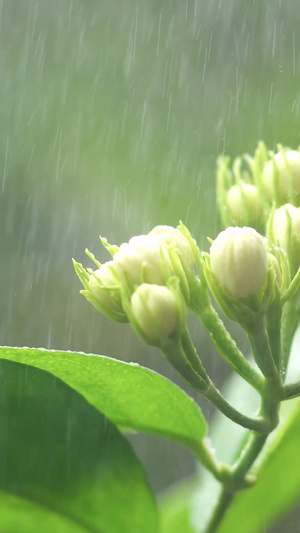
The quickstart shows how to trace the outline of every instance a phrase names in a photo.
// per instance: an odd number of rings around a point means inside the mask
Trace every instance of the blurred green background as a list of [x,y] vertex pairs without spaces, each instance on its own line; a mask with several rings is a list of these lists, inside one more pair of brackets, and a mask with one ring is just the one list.
[[[109,259],[98,239],[99,234],[118,244],[134,235],[147,232],[157,224],[177,224],[180,218],[186,223],[201,246],[206,247],[206,235],[214,237],[220,228],[215,201],[215,166],[217,156],[224,151],[233,157],[246,151],[252,153],[261,138],[273,149],[278,141],[295,148],[299,143],[300,92],[299,87],[300,63],[299,2],[274,0],[121,0],[1,0],[0,5],[0,115],[1,325],[1,344],[78,350],[104,354],[147,365],[172,378],[178,379],[157,352],[141,344],[127,326],[113,324],[98,314],[78,293],[80,286],[72,267],[71,257],[91,266],[84,253],[86,246],[102,261]],[[159,491],[194,469],[193,458],[177,445],[148,437],[136,436],[131,438],[138,453],[146,464],[152,485]],[[203,331],[192,321],[191,326],[196,343],[209,369],[219,384],[226,371],[217,359]],[[295,530],[296,519],[292,517],[284,531]],[[210,413],[207,403],[202,403],[205,414]]]

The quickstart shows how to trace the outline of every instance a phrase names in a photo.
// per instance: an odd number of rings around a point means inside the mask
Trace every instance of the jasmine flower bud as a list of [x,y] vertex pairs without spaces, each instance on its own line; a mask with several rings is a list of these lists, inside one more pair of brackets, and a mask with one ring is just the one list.
[[285,205],[274,211],[273,217],[271,222],[270,235],[275,244],[279,244],[287,253],[292,273],[296,271],[300,265],[300,209],[290,204],[285,204]]
[[210,263],[212,272],[220,285],[235,299],[240,300],[257,295],[262,288],[267,279],[268,263],[267,253],[265,247],[264,241],[260,234],[250,227],[230,227],[220,233],[214,241],[210,250]]
[[132,313],[131,320],[145,342],[156,345],[162,340],[171,336],[180,326],[182,319],[182,310],[179,305],[178,299],[172,290],[164,286],[143,283],[136,289],[131,298],[131,305]]
[[138,285],[142,283],[150,283],[160,285],[164,285],[171,276],[177,276],[181,279],[182,287],[188,299],[188,291],[183,266],[192,267],[195,261],[191,247],[187,239],[179,230],[169,226],[157,226],[147,235],[142,235],[131,238],[128,243],[123,243],[113,257],[114,265],[118,274],[123,281],[127,282],[132,290]]
[[255,228],[258,232],[262,233],[265,228],[265,212],[266,202],[261,193],[261,168],[266,161],[267,151],[263,143],[259,143],[258,147],[253,158],[248,154],[235,158],[231,166],[229,157],[223,155],[218,158],[217,169],[217,201],[219,210],[224,228],[231,226],[247,226]]
[[96,271],[90,272],[89,282],[88,282],[91,293],[95,297],[99,304],[105,308],[118,312],[123,312],[119,287],[119,283],[116,277],[116,273],[114,271],[114,266],[113,261],[108,261],[100,266]]
[[109,318],[118,322],[128,322],[128,318],[122,304],[121,289],[120,281],[114,268],[113,260],[101,265],[87,250],[88,255],[93,259],[98,268],[98,269],[94,271],[90,268],[86,269],[79,263],[78,263],[73,259],[74,268],[78,276],[84,287],[84,290],[80,291],[85,297],[96,309]]
[[158,236],[163,244],[167,246],[173,245],[176,251],[178,251],[188,266],[192,267],[195,262],[192,250],[190,244],[185,236],[181,232],[180,230],[170,226],[164,225],[158,225],[148,234],[154,236]]
[[154,235],[140,235],[130,239],[128,243],[123,243],[120,247],[119,251],[114,255],[113,260],[116,271],[122,280],[125,280],[133,286],[138,285],[144,282],[160,285],[164,284],[166,280],[166,274],[163,267],[161,249],[161,241],[159,237]]
[[260,224],[263,220],[263,205],[258,188],[254,184],[241,183],[232,186],[227,193],[227,206],[232,220],[236,224],[241,226],[245,224],[252,227]]
[[270,201],[276,200],[275,201],[279,206],[288,202],[298,206],[300,205],[300,154],[297,150],[281,149],[272,159],[267,162],[264,168],[262,177],[266,195]]

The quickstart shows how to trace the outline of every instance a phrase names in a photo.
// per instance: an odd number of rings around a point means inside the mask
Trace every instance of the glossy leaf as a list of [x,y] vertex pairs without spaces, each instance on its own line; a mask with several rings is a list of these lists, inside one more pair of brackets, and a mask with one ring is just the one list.
[[158,519],[156,503],[145,477],[144,470],[127,441],[110,421],[97,411],[73,390],[49,374],[27,366],[0,361],[0,531],[11,533],[116,533],[144,531],[148,533],[158,532]]
[[82,395],[86,400],[100,411],[118,426],[150,433],[175,440],[189,447],[197,454],[201,454],[201,443],[206,431],[206,423],[196,403],[178,387],[165,378],[152,371],[135,364],[126,363],[106,357],[79,353],[51,351],[39,349],[2,347],[0,351],[0,358],[29,365],[49,372],[62,380]]

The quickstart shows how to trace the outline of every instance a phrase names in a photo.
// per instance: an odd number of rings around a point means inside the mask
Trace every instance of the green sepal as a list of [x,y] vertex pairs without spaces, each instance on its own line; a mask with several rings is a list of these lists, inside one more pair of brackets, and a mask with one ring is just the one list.
[[[88,302],[92,304],[96,309],[108,318],[114,321],[122,323],[127,323],[128,319],[125,313],[115,311],[110,309],[105,306],[101,305],[97,298],[93,295],[90,289],[89,282],[90,276],[95,274],[94,272],[84,268],[82,265],[73,259],[73,264],[76,272],[79,278],[85,289],[80,291],[80,294],[84,295]],[[100,284],[101,289],[107,291],[111,293],[116,290],[119,290],[119,287],[115,286],[103,286]],[[92,258],[92,254],[88,252],[88,256]],[[102,265],[99,263],[100,267]],[[116,303],[119,304],[119,302]]]
[[112,245],[108,243],[107,239],[104,237],[101,236],[99,237],[102,244],[108,251],[112,257],[119,251],[120,247],[116,245]]
[[299,266],[298,270],[295,275],[287,289],[282,295],[281,299],[282,303],[283,304],[295,296],[299,289],[300,285],[300,268]]
[[86,247],[85,251],[86,255],[92,260],[97,267],[98,268],[102,267],[101,266],[101,263],[97,260],[92,252],[90,252]]
[[[80,294],[84,295],[88,302],[92,304],[100,313],[104,315],[108,318],[114,321],[121,323],[128,323],[129,321],[125,313],[119,313],[115,311],[111,310],[106,307],[101,305],[96,297],[92,294],[90,290],[82,290],[81,289]],[[109,288],[104,288],[103,286],[103,290],[107,290],[110,291],[113,289]]]
[[[187,355],[183,345],[184,336],[180,334],[167,339],[161,344],[160,348],[163,354],[168,361],[177,371],[181,377],[195,389],[200,392],[204,392],[208,389],[209,381],[206,373],[201,372],[202,375],[200,375],[198,364],[190,359]],[[200,360],[198,360],[200,364]],[[197,364],[197,371],[196,367]]]
[[196,265],[200,273],[202,267],[201,266],[201,252],[199,248],[195,239],[193,238],[188,229],[183,223],[181,220],[180,222],[177,228],[178,228],[189,243],[195,260]]
[[73,258],[72,260],[76,274],[77,274],[81,282],[85,288],[85,289],[89,291],[89,281],[90,275],[86,269],[85,269],[81,263],[79,263]]
[[168,248],[168,252],[171,262],[173,270],[176,276],[180,282],[180,288],[184,298],[187,304],[189,303],[190,299],[190,290],[188,281],[187,276],[187,270],[192,272],[190,268],[186,265],[184,260],[181,254],[176,250],[174,245],[170,245]]

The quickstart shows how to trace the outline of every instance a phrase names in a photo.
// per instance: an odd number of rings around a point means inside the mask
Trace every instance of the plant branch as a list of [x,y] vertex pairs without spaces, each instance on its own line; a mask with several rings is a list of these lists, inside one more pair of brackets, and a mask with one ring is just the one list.
[[225,399],[217,388],[211,383],[207,390],[203,392],[203,395],[213,403],[223,414],[236,423],[243,427],[262,434],[270,432],[270,424],[268,419],[263,416],[250,417],[242,413],[236,409]]
[[212,305],[209,296],[207,292],[202,291],[202,296],[198,301],[198,305],[195,311],[209,334],[214,345],[223,359],[228,364],[244,379],[259,392],[262,390],[264,382],[263,376],[250,364],[239,349],[234,341],[226,329],[218,314]]
[[272,354],[269,341],[268,335],[266,330],[265,317],[263,316],[259,316],[252,324],[248,326],[247,330],[247,334],[250,346],[255,360],[260,369],[265,377],[272,377],[278,375],[278,370],[276,367]]
[[[263,434],[251,433],[246,445],[242,450],[239,457],[233,465],[229,467],[223,480],[223,487],[217,503],[213,511],[209,521],[202,533],[215,533],[216,529],[223,519],[225,514],[237,491],[250,486],[257,481],[255,477],[248,474],[249,470],[258,456],[268,437],[268,433]],[[278,424],[278,408],[282,391],[281,381],[279,375],[272,378],[266,379],[265,386],[262,397],[262,402],[260,415],[269,419],[270,423],[269,433]]]
[[287,400],[300,396],[300,381],[296,381],[298,382],[294,382],[284,385],[282,391],[283,389],[282,396],[282,401]]
[[206,388],[197,389],[209,400],[226,416],[241,426],[259,433],[264,433],[269,432],[270,428],[268,419],[264,417],[250,417],[245,415],[235,408],[225,399],[221,393],[215,386],[209,377],[199,357],[191,339],[187,328],[183,333],[181,339],[185,357],[190,363],[193,368],[198,372],[201,377],[207,384]]

